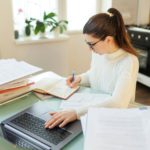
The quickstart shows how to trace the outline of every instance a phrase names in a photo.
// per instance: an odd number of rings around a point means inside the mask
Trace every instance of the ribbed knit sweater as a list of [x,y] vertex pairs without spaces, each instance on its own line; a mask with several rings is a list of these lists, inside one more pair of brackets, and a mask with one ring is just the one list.
[[112,53],[100,55],[95,53],[92,54],[92,58],[91,65],[90,69],[85,73],[81,74],[81,83],[79,83],[83,86],[89,86],[94,90],[98,91],[98,93],[102,93],[107,94],[110,96],[109,98],[99,102],[93,103],[89,105],[86,105],[77,109],[76,110],[78,118],[87,112],[88,108],[91,107],[109,107],[120,108],[124,108],[128,107],[129,103],[135,99],[135,94],[136,84],[139,66],[138,58],[122,49],[120,49]]

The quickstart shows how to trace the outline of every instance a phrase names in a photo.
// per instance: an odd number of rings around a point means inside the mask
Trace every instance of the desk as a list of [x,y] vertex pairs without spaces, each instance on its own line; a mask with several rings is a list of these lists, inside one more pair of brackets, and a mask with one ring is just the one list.
[[[0,107],[0,122],[1,122],[7,118],[29,107],[33,104],[39,101],[39,99],[32,93],[30,93],[30,94],[13,102],[11,102],[5,105],[1,106]],[[81,134],[73,140],[62,149],[64,150],[83,150],[83,134]],[[0,139],[0,150],[22,150],[18,148],[17,148],[12,144],[8,142],[4,139],[1,136]],[[56,98],[50,98],[52,99],[44,100],[43,103],[47,103],[48,106],[49,104],[50,109],[57,110],[59,109],[59,106],[61,102],[61,100]],[[96,91],[91,91],[91,89],[89,88],[80,88],[79,92],[92,93]],[[143,106],[137,103],[131,103],[129,107],[136,107]],[[2,135],[2,133],[0,130],[0,135]]]
[[[30,94],[22,98],[18,99],[15,101],[9,103],[2,106],[0,106],[0,122],[1,122],[7,118],[29,107],[33,104],[39,101],[39,99],[32,93],[30,93]],[[62,149],[64,150],[83,150],[83,135],[81,134],[73,140]],[[12,144],[7,141],[1,137],[0,138],[0,150],[21,150],[21,149],[17,147],[17,148]],[[48,106],[49,104],[50,109],[57,110],[58,110],[59,106],[61,102],[61,100],[56,98],[50,98],[52,99],[44,100],[43,103],[47,103]],[[0,135],[2,135],[2,131],[0,131]]]

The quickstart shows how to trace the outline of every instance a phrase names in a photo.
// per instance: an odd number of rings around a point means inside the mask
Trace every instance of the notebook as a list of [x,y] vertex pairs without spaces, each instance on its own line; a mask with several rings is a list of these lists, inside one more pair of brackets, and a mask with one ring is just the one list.
[[66,83],[66,79],[58,75],[53,72],[47,72],[43,73],[44,74],[37,76],[39,77],[35,77],[37,78],[35,79],[39,81],[34,81],[33,79],[33,82],[37,82],[36,83],[33,88],[33,91],[36,92],[45,94],[49,94],[56,97],[63,99],[67,99],[75,92],[79,89],[79,86],[78,86],[74,88],[70,88]]

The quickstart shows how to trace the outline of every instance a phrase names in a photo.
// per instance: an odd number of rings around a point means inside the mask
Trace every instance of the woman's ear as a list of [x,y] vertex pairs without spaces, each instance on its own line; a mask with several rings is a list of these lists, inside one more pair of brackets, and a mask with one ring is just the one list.
[[114,42],[114,38],[112,36],[108,36],[105,38],[105,42],[108,44],[112,44],[110,43]]

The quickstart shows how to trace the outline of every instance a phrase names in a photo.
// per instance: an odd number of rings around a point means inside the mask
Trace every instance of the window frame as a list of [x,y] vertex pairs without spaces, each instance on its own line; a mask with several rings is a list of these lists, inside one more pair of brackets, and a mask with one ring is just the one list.
[[[66,6],[67,8],[67,0],[56,0],[56,2],[58,10],[57,9],[58,15],[58,19],[63,19],[67,20],[67,11]],[[21,40],[15,39],[14,39],[16,42],[16,44],[24,44],[33,43],[31,42],[32,40],[34,44],[35,42],[36,44],[38,40],[36,40],[36,42],[35,41],[34,39],[33,41],[33,36],[32,35],[30,39],[25,37],[21,37],[23,38]],[[77,34],[81,34],[82,33],[82,29],[75,29],[73,30],[67,29],[66,33],[69,35]],[[102,8],[102,4],[104,0],[96,0],[96,13],[97,13],[101,12]],[[50,37],[52,38],[47,38],[46,41],[51,41],[49,42],[57,41],[57,38],[55,37]],[[64,36],[64,40],[69,39],[69,36]],[[14,31],[15,29],[14,18],[13,19],[13,25]],[[59,38],[58,39],[59,42],[61,38],[61,42],[63,40],[63,36]],[[41,44],[41,38],[40,40],[39,38],[39,40]],[[44,39],[42,39],[42,40],[46,40]],[[13,5],[12,6],[13,8]]]

